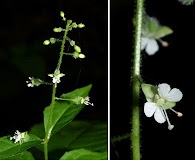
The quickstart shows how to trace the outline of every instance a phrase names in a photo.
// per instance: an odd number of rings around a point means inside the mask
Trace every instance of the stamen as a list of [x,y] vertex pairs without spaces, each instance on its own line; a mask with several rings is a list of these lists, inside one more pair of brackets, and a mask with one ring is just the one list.
[[166,41],[161,40],[163,39],[158,39],[158,40],[162,45],[164,47],[168,47],[169,45],[170,44]]
[[176,113],[178,117],[182,117],[184,115],[180,112],[178,112],[171,108],[169,109],[171,110],[175,113]]
[[167,114],[166,111],[163,106],[162,106],[165,117],[168,123],[168,129],[171,130],[174,128],[174,124],[173,126],[170,122]]

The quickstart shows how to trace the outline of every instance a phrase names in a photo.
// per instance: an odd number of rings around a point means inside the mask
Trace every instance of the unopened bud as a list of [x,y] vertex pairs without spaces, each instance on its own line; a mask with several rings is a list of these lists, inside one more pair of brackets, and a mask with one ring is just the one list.
[[85,55],[83,54],[79,54],[79,58],[83,59],[84,57],[85,59]]
[[81,23],[77,25],[80,29],[81,28],[85,27],[85,25]]
[[67,24],[70,25],[72,22],[72,20],[67,20]]
[[64,29],[60,27],[58,28],[54,28],[53,31],[56,32],[60,32]]
[[49,45],[50,43],[50,41],[48,40],[46,40],[42,43],[45,45]]
[[79,53],[75,51],[72,56],[76,59],[79,58]]
[[73,21],[72,26],[73,28],[77,28],[77,24],[74,22]]
[[75,45],[75,41],[71,40],[70,43],[71,46],[74,46]]
[[56,41],[56,39],[54,38],[50,38],[50,41],[53,45]]
[[74,44],[74,48],[76,52],[80,53],[81,52],[81,48],[79,46],[75,45]]
[[60,15],[63,19],[64,17],[64,12],[62,11],[60,11]]

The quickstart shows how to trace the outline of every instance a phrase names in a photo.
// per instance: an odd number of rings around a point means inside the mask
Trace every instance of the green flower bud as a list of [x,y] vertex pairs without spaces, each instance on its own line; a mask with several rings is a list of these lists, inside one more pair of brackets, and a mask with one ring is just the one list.
[[79,58],[79,53],[78,52],[74,52],[72,55],[75,59]]
[[74,44],[74,48],[76,52],[80,53],[81,52],[81,48],[79,46],[75,45]]
[[69,26],[72,22],[72,20],[67,20],[67,24],[69,24]]
[[50,41],[48,40],[46,40],[42,43],[45,45],[49,45],[50,43]]
[[55,32],[59,32],[63,31],[63,28],[59,27],[60,28],[54,28],[53,31]]
[[83,54],[79,54],[79,58],[83,59],[84,57],[85,59],[85,55]]
[[71,40],[70,43],[71,46],[74,46],[75,45],[75,41]]
[[77,28],[77,24],[74,22],[73,21],[72,26],[73,28]]
[[81,23],[77,25],[80,29],[81,28],[85,27],[85,25]]
[[54,38],[50,38],[50,41],[53,45],[56,41],[56,39]]
[[63,11],[60,11],[60,15],[63,19],[64,18],[64,14],[65,15]]

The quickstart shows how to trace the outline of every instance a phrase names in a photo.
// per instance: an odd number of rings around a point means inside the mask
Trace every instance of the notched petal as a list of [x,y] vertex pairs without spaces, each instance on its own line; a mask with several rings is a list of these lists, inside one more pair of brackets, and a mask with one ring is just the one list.
[[146,47],[146,53],[149,55],[154,55],[159,49],[158,43],[157,43],[155,39],[150,39],[149,38],[148,43]]
[[164,123],[166,121],[165,116],[162,110],[158,107],[155,112],[154,115],[154,119],[159,123]]
[[144,105],[144,112],[147,117],[151,117],[154,113],[156,109],[157,108],[159,107],[155,104],[157,103],[150,102],[146,102]]
[[158,92],[161,97],[165,98],[170,91],[171,90],[170,85],[169,85],[166,83],[161,83],[163,84],[159,84],[158,87]]
[[182,92],[178,89],[176,88],[174,88],[167,94],[166,99],[168,101],[173,102],[177,102],[181,100],[183,96]]

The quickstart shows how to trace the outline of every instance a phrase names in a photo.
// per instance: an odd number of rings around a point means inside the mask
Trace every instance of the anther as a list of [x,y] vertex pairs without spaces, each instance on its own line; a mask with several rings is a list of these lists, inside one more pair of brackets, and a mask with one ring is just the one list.
[[184,115],[180,112],[178,112],[177,115],[178,117],[182,117]]
[[171,108],[169,109],[171,110],[175,113],[176,113],[178,117],[182,117],[184,115],[180,112],[178,112]]

